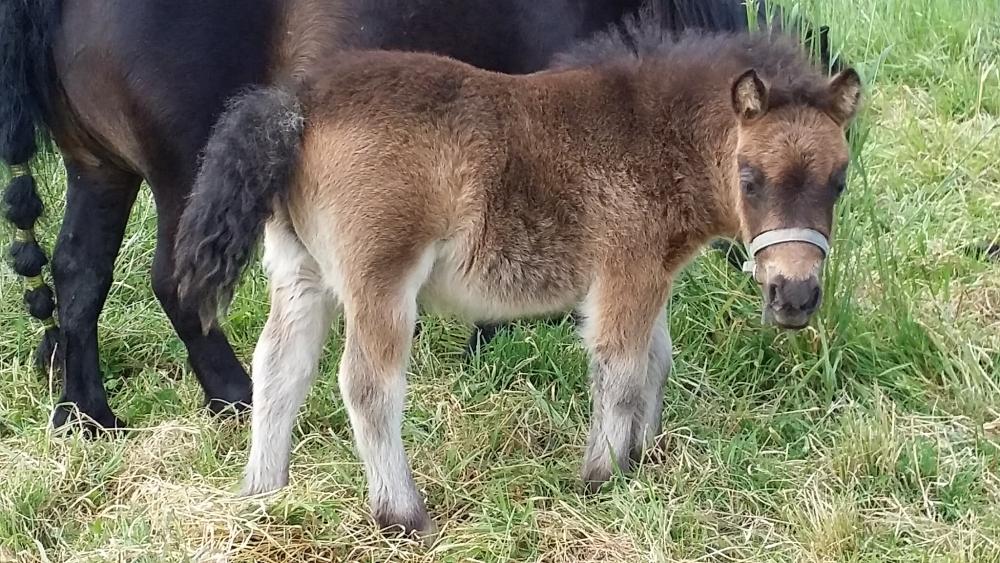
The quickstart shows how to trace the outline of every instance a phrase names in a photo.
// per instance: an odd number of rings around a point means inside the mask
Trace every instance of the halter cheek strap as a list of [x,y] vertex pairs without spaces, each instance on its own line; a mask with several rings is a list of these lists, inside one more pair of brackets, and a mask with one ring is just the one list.
[[757,254],[766,248],[774,245],[791,242],[801,242],[814,245],[822,251],[824,258],[828,257],[830,253],[830,245],[826,236],[816,230],[805,228],[786,228],[763,232],[752,239],[746,247],[748,259],[743,265],[742,270],[756,279],[757,264],[755,258]]

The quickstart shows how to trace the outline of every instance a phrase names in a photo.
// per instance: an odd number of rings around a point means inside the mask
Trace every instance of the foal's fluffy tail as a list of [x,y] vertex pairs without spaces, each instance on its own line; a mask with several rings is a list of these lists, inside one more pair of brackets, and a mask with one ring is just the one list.
[[175,251],[175,270],[182,307],[198,310],[204,332],[212,328],[220,308],[229,305],[235,287],[276,204],[286,193],[299,156],[304,120],[299,102],[293,94],[280,88],[270,87],[252,90],[233,99],[215,126],[205,149],[205,155],[189,201],[180,222]]

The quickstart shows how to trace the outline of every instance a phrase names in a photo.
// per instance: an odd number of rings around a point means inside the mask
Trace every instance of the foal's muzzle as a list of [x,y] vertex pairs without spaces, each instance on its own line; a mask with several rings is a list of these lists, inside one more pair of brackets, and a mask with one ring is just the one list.
[[821,300],[821,289],[818,277],[814,276],[804,279],[789,280],[779,273],[774,279],[768,281],[765,287],[766,298],[764,318],[783,328],[798,329],[805,327],[811,316],[819,307]]
[[765,272],[759,268],[756,259],[757,255],[767,248],[788,243],[804,243],[813,246],[821,252],[820,263],[829,255],[829,242],[825,235],[813,229],[792,228],[767,231],[755,237],[747,246],[748,259],[742,268],[748,273],[762,286],[765,301],[763,320],[785,328],[798,329],[805,327],[811,316],[820,306],[822,295],[818,265],[806,272],[799,271],[795,272],[783,271],[781,267]]

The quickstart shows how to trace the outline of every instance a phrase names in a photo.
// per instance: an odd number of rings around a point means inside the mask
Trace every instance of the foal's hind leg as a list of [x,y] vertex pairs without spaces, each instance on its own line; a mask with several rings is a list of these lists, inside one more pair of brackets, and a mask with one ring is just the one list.
[[369,488],[369,502],[376,521],[383,528],[400,527],[406,532],[431,532],[433,526],[412,477],[401,436],[401,429],[406,387],[405,374],[417,312],[416,297],[418,289],[428,274],[430,263],[425,261],[404,279],[393,284],[374,281],[357,282],[365,285],[345,296],[346,341],[339,374],[339,383],[346,404],[360,457],[364,462]]
[[264,262],[268,271],[271,297],[271,311],[253,357],[253,395],[251,447],[243,488],[243,494],[256,494],[272,491],[287,484],[292,431],[297,412],[304,400],[314,376],[335,308],[335,300],[322,283],[317,264],[284,222],[273,221],[267,225]]
[[[581,474],[591,490],[595,490],[610,478],[616,466],[623,472],[630,471],[632,458],[637,450],[641,451],[643,442],[658,418],[658,404],[662,378],[651,377],[651,369],[662,370],[662,362],[655,369],[650,362],[660,362],[663,340],[656,340],[656,354],[652,346],[654,322],[660,318],[666,292],[655,284],[639,287],[627,276],[607,276],[598,280],[588,296],[583,309],[586,320],[582,330],[585,343],[590,353],[592,385],[592,421]],[[650,396],[655,390],[656,398]]]

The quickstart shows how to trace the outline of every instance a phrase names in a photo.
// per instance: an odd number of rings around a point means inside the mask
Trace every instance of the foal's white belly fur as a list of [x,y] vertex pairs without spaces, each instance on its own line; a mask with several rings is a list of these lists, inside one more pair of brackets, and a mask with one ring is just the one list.
[[443,241],[433,245],[426,251],[433,261],[430,273],[421,286],[418,295],[418,302],[425,310],[459,317],[469,321],[492,321],[534,317],[568,311],[582,299],[582,294],[568,294],[544,301],[503,299],[499,297],[500,290],[474,274],[462,274],[463,257],[459,249],[461,245],[454,241]]

